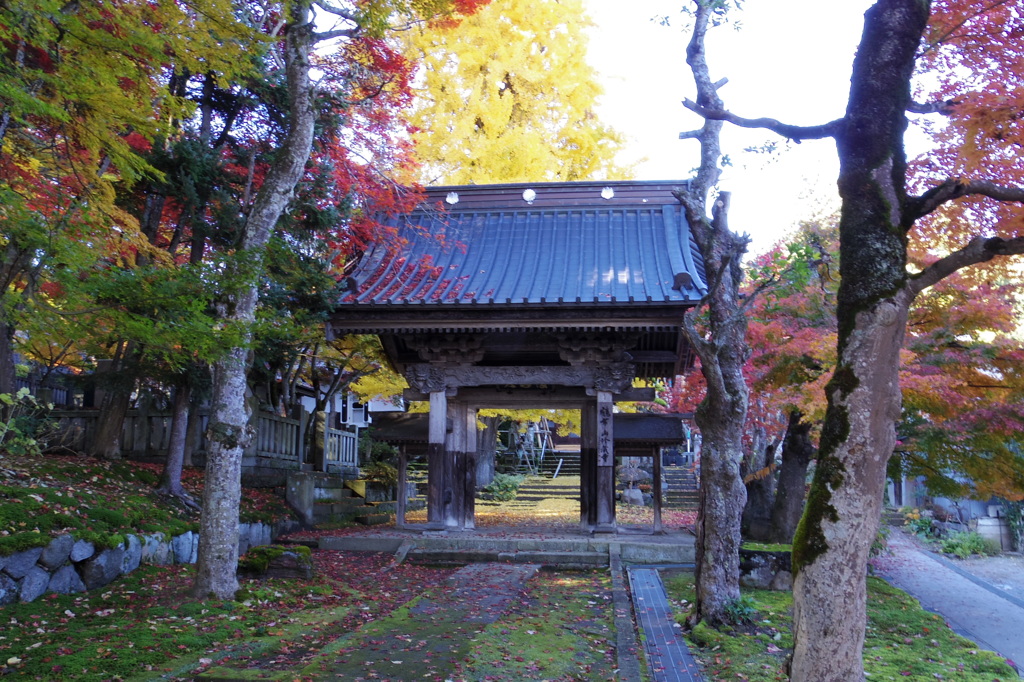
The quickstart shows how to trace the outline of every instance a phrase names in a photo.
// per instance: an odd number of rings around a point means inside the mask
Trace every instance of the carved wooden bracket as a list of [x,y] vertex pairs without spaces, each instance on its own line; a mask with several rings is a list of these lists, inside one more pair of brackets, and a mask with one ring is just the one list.
[[603,365],[609,363],[628,362],[632,357],[625,351],[636,346],[640,335],[623,333],[608,333],[588,332],[590,333],[562,334],[558,336],[560,358],[572,366]]
[[463,364],[472,364],[480,361],[484,358],[483,335],[479,334],[420,334],[406,337],[407,345],[416,350],[421,360],[425,362]]

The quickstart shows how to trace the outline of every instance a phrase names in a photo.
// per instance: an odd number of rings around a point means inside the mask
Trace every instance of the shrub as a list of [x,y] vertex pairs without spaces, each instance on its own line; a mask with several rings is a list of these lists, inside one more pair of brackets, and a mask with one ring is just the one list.
[[488,494],[495,500],[500,501],[509,501],[515,499],[519,488],[525,479],[523,475],[513,474],[496,473],[492,482],[483,488],[483,491]]
[[914,534],[924,537],[929,537],[933,536],[932,519],[922,514],[919,509],[915,509],[910,510],[904,509],[905,526]]
[[964,559],[974,554],[998,554],[999,550],[990,542],[974,531],[952,532],[948,537],[940,541],[942,551]]
[[888,547],[888,539],[891,531],[888,526],[883,525],[879,529],[873,542],[868,555],[872,557],[878,556],[885,552]]
[[31,395],[27,388],[21,388],[16,394],[0,393],[0,410],[6,411],[7,420],[0,420],[0,449],[14,455],[26,455],[39,454],[45,444],[45,440],[53,435],[55,423],[48,417],[54,405],[41,402]]
[[394,487],[398,482],[398,471],[394,466],[383,461],[374,461],[361,467],[362,478],[369,481],[388,487]]
[[738,598],[727,603],[724,610],[729,619],[736,624],[750,623],[755,619],[758,614],[755,601],[753,597],[744,593]]

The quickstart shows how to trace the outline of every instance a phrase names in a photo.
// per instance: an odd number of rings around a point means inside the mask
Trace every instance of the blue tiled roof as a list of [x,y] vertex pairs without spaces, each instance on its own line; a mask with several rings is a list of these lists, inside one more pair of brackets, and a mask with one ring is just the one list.
[[[530,205],[525,201],[492,208],[472,202],[462,210],[457,203],[444,212],[432,208],[389,221],[400,239],[378,245],[366,253],[350,277],[352,293],[342,301],[343,306],[467,305],[498,308],[528,304],[603,306],[627,303],[694,304],[707,288],[702,262],[678,203],[670,197],[662,201],[629,199],[628,193],[620,191],[621,201],[572,201],[563,206],[547,204]],[[463,189],[481,193],[479,186]],[[444,188],[446,193],[461,188]]]

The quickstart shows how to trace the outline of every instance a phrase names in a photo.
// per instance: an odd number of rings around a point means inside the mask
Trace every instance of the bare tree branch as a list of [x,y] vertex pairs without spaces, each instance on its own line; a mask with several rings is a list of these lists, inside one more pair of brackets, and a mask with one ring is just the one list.
[[328,13],[353,23],[354,24],[358,24],[358,20],[355,14],[349,9],[335,6],[323,0],[313,0],[312,4],[324,11]]
[[948,276],[965,267],[990,260],[997,256],[1024,255],[1024,237],[1020,236],[1009,239],[997,237],[983,237],[979,236],[972,239],[966,246],[937,261],[909,280],[906,286],[908,291],[914,296]]
[[355,36],[359,32],[357,28],[351,28],[347,29],[340,29],[323,32],[318,32],[314,34],[314,40],[318,42],[340,38],[350,38]]
[[[683,105],[688,109],[708,120],[725,121],[744,128],[769,130],[798,143],[806,139],[821,139],[829,137],[835,137],[844,123],[843,119],[839,119],[817,126],[797,126],[783,123],[775,119],[767,118],[748,119],[736,115],[726,110],[709,108],[685,98]],[[679,137],[691,136],[684,133]]]
[[917,197],[910,198],[904,213],[903,224],[909,228],[918,219],[934,211],[943,205],[956,199],[968,196],[983,196],[1002,202],[1013,202],[1024,203],[1024,188],[999,185],[993,182],[987,181],[963,182],[956,179],[949,179],[941,184],[934,187]]
[[951,115],[956,105],[961,102],[954,100],[947,100],[939,102],[929,102],[925,103],[911,102],[907,108],[907,112],[919,114],[931,114],[936,113],[947,116]]

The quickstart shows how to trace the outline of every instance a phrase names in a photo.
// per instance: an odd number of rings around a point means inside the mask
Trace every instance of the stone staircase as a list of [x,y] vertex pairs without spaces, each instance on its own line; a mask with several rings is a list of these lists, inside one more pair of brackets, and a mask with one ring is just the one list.
[[366,503],[365,499],[346,487],[343,480],[337,477],[318,481],[315,490],[314,523],[318,524],[341,520],[357,519],[371,515],[375,508]]
[[548,478],[541,476],[527,476],[517,493],[515,500],[503,503],[512,507],[531,507],[542,500],[552,498],[566,498],[578,500],[580,491],[580,483],[578,475],[563,477],[561,473],[557,479]]
[[580,462],[580,450],[555,450],[546,453],[541,468],[541,474],[550,477],[557,471],[559,477],[564,476],[579,476],[581,471]]
[[688,466],[663,466],[662,473],[668,489],[663,492],[663,507],[688,511],[696,511],[699,505],[699,494],[697,478],[692,468]]
[[[394,501],[368,501],[347,486],[345,481],[334,476],[318,480],[315,488],[314,523],[318,524],[330,522],[351,520],[364,525],[380,525],[390,523],[398,504]],[[420,498],[413,498],[407,502],[407,509],[415,509],[425,507],[425,501]]]

